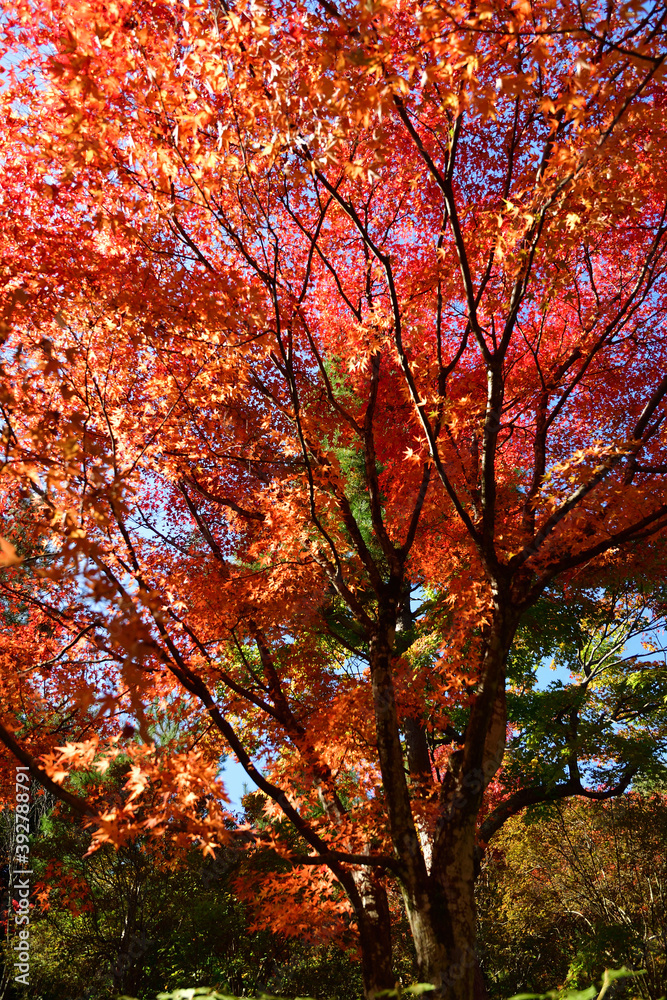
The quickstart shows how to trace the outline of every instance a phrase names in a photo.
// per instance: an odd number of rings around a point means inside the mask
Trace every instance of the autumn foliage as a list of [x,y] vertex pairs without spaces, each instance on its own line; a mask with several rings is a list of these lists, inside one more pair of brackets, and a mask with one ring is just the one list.
[[[579,706],[596,685],[582,666],[566,726],[547,736],[559,749],[549,776],[520,754],[504,785],[498,778],[508,734],[506,687],[522,701],[509,671],[517,630],[561,601],[594,605],[607,587],[628,594],[640,574],[656,583],[641,607],[658,618],[667,508],[665,423],[667,394],[665,11],[661,5],[488,0],[469,6],[421,2],[50,2],[13,0],[3,18],[2,163],[2,382],[3,627],[1,637],[2,741],[42,782],[95,822],[97,842],[153,832],[213,851],[234,840],[271,848],[288,863],[293,923],[302,898],[314,900],[323,924],[354,921],[368,994],[393,985],[389,911],[401,892],[423,979],[451,998],[471,997],[475,979],[473,886],[482,843],[525,805],[571,795],[610,796],[628,786],[643,762],[610,738],[601,762],[579,734]],[[220,757],[231,751],[257,785],[264,801],[256,827],[233,830],[218,774]],[[77,798],[66,781],[75,770],[105,769],[122,753],[132,761],[120,802]]]

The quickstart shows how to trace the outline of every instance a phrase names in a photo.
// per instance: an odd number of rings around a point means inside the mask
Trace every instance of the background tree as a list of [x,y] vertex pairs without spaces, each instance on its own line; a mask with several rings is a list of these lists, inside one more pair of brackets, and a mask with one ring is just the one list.
[[[554,801],[571,794],[570,786],[585,773],[591,798],[605,798],[609,775],[633,774],[633,780],[643,784],[663,786],[667,773],[667,674],[665,670],[664,590],[661,585],[638,584],[627,578],[608,580],[605,588],[595,585],[599,579],[579,588],[574,601],[562,592],[547,593],[526,616],[516,635],[508,666],[508,739],[502,771],[497,776],[493,800],[480,829],[485,843],[513,811],[536,802]],[[538,668],[546,662],[562,676],[547,685],[538,685]]]
[[[2,20],[9,85],[2,91],[4,200],[13,220],[2,236],[4,489],[36,497],[56,556],[42,575],[44,593],[32,605],[21,672],[8,646],[2,740],[49,788],[99,821],[99,840],[153,831],[212,851],[231,838],[217,780],[219,756],[230,749],[299,838],[264,837],[297,870],[343,890],[358,928],[366,994],[394,984],[388,884],[399,886],[422,978],[450,998],[470,998],[475,980],[475,861],[482,796],[502,764],[507,734],[506,664],[519,622],[552,586],[588,587],[592,574],[631,574],[625,550],[660,536],[665,526],[665,341],[664,6],[492,2],[472,9],[430,3],[317,4],[47,3],[16,1]],[[125,800],[97,811],[61,787],[72,768],[106,765],[119,752],[120,719],[131,717],[145,743],[133,746]],[[513,789],[497,820],[530,802],[568,795],[612,796],[629,786],[638,762],[617,759],[589,786],[570,740],[566,767],[549,782]],[[151,748],[150,715],[155,704],[197,739]],[[83,737],[63,748],[41,721],[53,703]],[[406,594],[419,584],[433,597],[428,615],[411,622]],[[439,772],[428,771],[429,734],[450,739]],[[47,657],[36,655],[41,624],[53,626]],[[331,627],[342,606],[346,632]]]
[[[234,890],[234,880],[246,854],[242,849],[226,849],[214,859],[202,859],[201,851],[175,848],[166,840],[136,839],[116,848],[108,843],[91,855],[85,854],[92,838],[69,808],[52,806],[34,833],[31,852],[34,889],[31,925],[31,985],[25,989],[12,982],[13,956],[7,953],[7,997],[71,1000],[89,996],[99,1000],[122,993],[153,1000],[158,993],[184,984],[206,984],[241,996],[266,991],[289,995],[314,995],[352,1000],[360,994],[361,978],[353,940],[347,950],[267,932],[251,932],[249,914]],[[121,794],[124,766],[121,762],[105,776],[105,794]]]
[[664,795],[656,793],[643,795],[633,793],[613,802],[601,804],[576,801],[547,807],[510,822],[495,841],[484,864],[479,893],[480,933],[490,994],[501,997],[525,988],[550,990],[558,982],[581,988],[610,966],[647,970],[629,984],[633,996],[656,1000],[665,995],[667,965],[665,851],[667,824]]

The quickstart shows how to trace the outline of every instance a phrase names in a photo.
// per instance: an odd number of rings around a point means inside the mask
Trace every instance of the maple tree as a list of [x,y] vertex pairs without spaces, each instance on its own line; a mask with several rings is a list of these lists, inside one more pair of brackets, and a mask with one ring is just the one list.
[[[587,786],[574,733],[555,780],[524,771],[522,788],[497,785],[507,737],[506,670],[517,627],[537,602],[605,582],[607,574],[660,578],[667,512],[665,434],[667,187],[661,160],[665,137],[665,8],[659,3],[504,2],[248,2],[12,0],[4,14],[3,162],[2,327],[3,510],[8,523],[21,523],[21,547],[2,542],[4,600],[25,610],[2,634],[2,742],[52,791],[98,824],[97,842],[152,831],[212,851],[233,839],[218,773],[220,755],[231,750],[265,797],[265,818],[253,836],[291,862],[283,924],[295,923],[305,899],[316,906],[324,939],[356,925],[367,995],[392,986],[391,906],[396,885],[408,918],[421,978],[443,996],[468,999],[476,986],[474,876],[480,850],[478,819],[491,786],[497,824],[527,804],[572,795],[607,798],[629,786],[637,765],[615,759]],[[70,771],[106,766],[122,752],[133,758],[125,793],[117,803],[84,801],[66,786]],[[162,743],[150,736],[157,718],[166,720]]]

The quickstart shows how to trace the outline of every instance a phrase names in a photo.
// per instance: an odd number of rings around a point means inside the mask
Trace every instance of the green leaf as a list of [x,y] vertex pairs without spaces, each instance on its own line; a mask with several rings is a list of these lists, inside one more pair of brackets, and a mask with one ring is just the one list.
[[623,978],[633,977],[645,974],[646,970],[642,969],[638,970],[632,970],[622,967],[621,969],[615,970],[605,970],[603,977],[603,986],[606,984],[617,980]]
[[559,1000],[592,1000],[597,996],[598,990],[594,985],[584,990],[579,991],[579,990],[566,991],[559,995]]

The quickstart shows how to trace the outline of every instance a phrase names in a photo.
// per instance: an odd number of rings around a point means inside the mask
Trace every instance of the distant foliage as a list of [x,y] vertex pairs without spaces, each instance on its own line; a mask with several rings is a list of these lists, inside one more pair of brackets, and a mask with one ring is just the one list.
[[617,801],[601,804],[578,801],[537,809],[508,823],[488,851],[479,885],[480,944],[491,996],[500,998],[531,987],[545,990],[557,982],[578,990],[613,965],[641,971],[626,988],[645,1000],[658,1000],[667,993],[667,801],[663,793],[630,793]]

